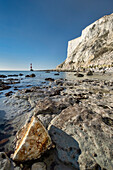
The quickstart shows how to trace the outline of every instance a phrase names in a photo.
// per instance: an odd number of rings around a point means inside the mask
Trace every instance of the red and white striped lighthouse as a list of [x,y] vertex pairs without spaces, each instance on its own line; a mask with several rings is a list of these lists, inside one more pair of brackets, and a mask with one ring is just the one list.
[[30,65],[30,71],[33,71],[32,66],[32,62]]

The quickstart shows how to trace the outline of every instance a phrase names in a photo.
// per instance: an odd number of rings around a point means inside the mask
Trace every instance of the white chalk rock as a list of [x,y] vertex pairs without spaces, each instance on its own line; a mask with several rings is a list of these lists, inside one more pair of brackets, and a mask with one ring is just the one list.
[[65,61],[56,68],[64,70],[67,69],[71,70],[72,69],[76,69],[80,67],[86,67],[93,66],[104,67],[109,66],[113,64],[113,12],[111,15],[107,15],[101,18],[90,25],[83,30],[81,36],[68,42],[67,57]]
[[42,154],[43,153],[48,149],[50,149],[50,148],[52,144],[51,139],[47,131],[40,121],[39,120],[39,119],[34,116],[30,119],[32,120],[24,126],[18,133],[17,135],[17,139],[16,148],[13,156],[13,160],[18,161],[26,161],[39,158]]

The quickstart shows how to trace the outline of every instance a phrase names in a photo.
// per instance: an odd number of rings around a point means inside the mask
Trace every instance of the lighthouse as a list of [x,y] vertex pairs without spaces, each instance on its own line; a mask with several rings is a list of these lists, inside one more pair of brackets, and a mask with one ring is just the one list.
[[33,71],[32,66],[32,62],[30,65],[30,71]]

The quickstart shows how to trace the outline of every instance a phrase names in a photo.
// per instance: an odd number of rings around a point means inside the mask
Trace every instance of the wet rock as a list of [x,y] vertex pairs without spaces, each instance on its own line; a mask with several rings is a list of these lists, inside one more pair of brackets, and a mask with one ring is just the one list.
[[0,152],[0,169],[3,170],[12,170],[12,166],[10,161],[6,154],[4,153],[6,152]]
[[63,80],[59,79],[57,80],[55,80],[56,85],[58,85],[62,86],[64,82]]
[[31,168],[31,170],[46,170],[46,164],[43,162],[36,162],[38,163],[34,163]]
[[91,70],[87,72],[87,76],[92,76],[93,74],[93,72]]
[[37,76],[34,74],[30,74],[32,75],[27,75],[24,77],[32,77],[30,78],[35,77]]
[[18,90],[18,86],[17,88],[15,85],[14,90]]
[[21,74],[20,72],[19,76],[23,76],[22,72]]
[[8,76],[4,75],[0,75],[0,78],[6,78]]
[[46,82],[41,82],[42,84],[46,84]]
[[12,78],[8,78],[7,80],[12,81],[18,81],[20,79],[14,78],[16,79]]
[[7,138],[0,140],[0,147],[6,144],[9,140],[10,139]]
[[8,77],[17,77],[19,76],[15,74],[13,75],[8,75]]
[[9,93],[5,93],[6,98],[7,97],[11,96],[13,92],[11,91],[7,92]]
[[36,77],[36,75],[35,74],[31,74],[30,77]]
[[84,75],[80,73],[74,74],[78,77],[84,77]]
[[56,75],[56,76],[60,74],[58,73],[53,74]]
[[61,91],[62,91],[66,88],[62,87],[58,87],[51,89],[49,97],[50,96],[60,95]]
[[26,89],[25,88],[24,93],[28,93],[32,92],[32,89]]
[[45,78],[46,81],[50,81],[53,82],[55,80],[52,78]]
[[30,77],[30,75],[26,75],[25,77]]
[[12,87],[4,84],[3,83],[0,87],[0,92],[2,90],[6,90]]
[[15,151],[13,156],[13,160],[23,162],[21,161],[25,161],[39,158],[48,148],[49,150],[52,144],[51,140],[46,130],[42,124],[37,117],[32,117],[30,121],[19,131],[17,135],[17,139]]
[[21,82],[19,81],[15,81],[11,84],[19,84]]
[[6,80],[5,83],[6,84],[17,84],[21,82],[19,81],[21,80],[17,79],[10,78]]

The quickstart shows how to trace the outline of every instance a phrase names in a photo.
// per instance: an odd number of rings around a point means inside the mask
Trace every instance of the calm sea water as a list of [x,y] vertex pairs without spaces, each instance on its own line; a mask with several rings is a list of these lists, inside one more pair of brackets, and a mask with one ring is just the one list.
[[[7,98],[6,96],[5,98],[5,93],[9,92],[10,91],[17,92],[14,89],[16,86],[18,90],[19,90],[32,87],[33,86],[44,86],[49,85],[50,82],[49,81],[45,81],[45,78],[52,78],[56,79],[63,78],[73,79],[74,75],[74,73],[64,73],[62,72],[58,74],[60,75],[53,75],[58,72],[53,72],[47,73],[44,71],[32,71],[34,72],[28,71],[0,71],[0,75],[5,75],[9,77],[3,79],[4,78],[0,78],[1,79],[5,80],[4,81],[10,78],[17,79],[21,80],[20,81],[20,83],[16,84],[12,84],[10,89],[6,90],[4,90],[0,91],[0,124],[4,123],[3,122],[3,119],[5,114],[10,112],[10,108],[7,106],[6,106],[4,102]],[[33,74],[32,73],[36,75],[36,77],[30,78],[24,77],[27,75]],[[22,76],[17,76],[19,77],[12,76],[10,77],[7,75],[15,75],[13,74],[19,75],[20,73],[24,75]],[[46,83],[41,83],[44,82]]]
[[[109,73],[105,75],[102,75],[102,73],[97,74],[99,73],[92,75],[94,76],[86,76],[85,74],[85,76],[81,78],[82,77],[77,77],[73,74],[75,74],[75,72],[60,72],[59,75],[55,75],[56,72],[53,72],[47,73],[44,71],[32,71],[34,72],[28,71],[0,71],[0,75],[7,75],[5,76],[11,75],[15,75],[13,74],[19,75],[21,72],[23,75],[24,76],[13,77],[8,77],[3,79],[5,80],[9,78],[16,78],[20,80],[20,83],[19,84],[15,84],[11,85],[13,87],[8,90],[6,90],[2,91],[2,94],[0,94],[0,98],[4,96],[4,94],[8,92],[9,91],[14,91],[14,89],[15,85],[18,89],[22,89],[27,88],[30,86],[43,86],[42,82],[45,82],[45,78],[53,78],[55,79],[64,78],[68,80],[74,80],[78,79],[79,80],[87,78],[90,79],[100,79],[109,80],[113,80],[113,73]],[[25,76],[31,74],[33,73],[37,76],[33,78],[26,78]],[[46,85],[50,83],[46,81],[47,82],[44,85]]]
[[[5,121],[3,120],[6,113],[10,112],[10,108],[9,107],[5,105],[4,100],[6,99],[5,94],[6,93],[10,91],[17,92],[14,89],[16,86],[19,91],[20,88],[20,90],[25,88],[29,88],[33,86],[40,86],[49,84],[49,82],[47,82],[44,84],[41,82],[45,82],[45,78],[49,77],[54,78],[58,78],[65,77],[63,73],[63,76],[62,73],[58,76],[54,76],[55,72],[46,73],[43,71],[44,72],[33,71],[35,72],[25,71],[0,71],[0,75],[7,75],[5,76],[11,75],[15,75],[13,74],[19,75],[20,73],[24,75],[23,76],[19,76],[17,77],[13,76],[9,77],[2,79],[4,78],[0,78],[1,79],[5,80],[4,81],[10,78],[17,79],[21,80],[20,81],[20,83],[16,84],[12,84],[10,89],[6,90],[4,90],[0,91],[0,124],[1,124]],[[32,78],[27,78],[24,76],[28,75],[32,74],[32,73],[36,75],[36,77]]]
[[[53,75],[56,73],[54,72],[47,73],[43,71],[42,72],[40,71],[32,71],[34,72],[28,71],[0,71],[0,75],[7,75],[5,76],[11,75],[15,75],[13,74],[19,75],[20,73],[24,75],[23,76],[13,77],[8,77],[3,79],[6,80],[9,78],[19,79],[20,81],[20,83],[19,84],[15,84],[11,85],[13,87],[8,90],[6,90],[2,91],[2,95],[1,93],[0,97],[3,97],[5,92],[6,94],[9,91],[14,91],[14,87],[18,87],[16,88],[21,89],[28,88],[30,86],[42,86],[42,82],[45,82],[45,78],[46,78],[50,77],[56,79],[61,78],[65,78],[66,76],[66,74],[62,73],[61,73],[57,76]],[[36,77],[32,78],[27,78],[24,76],[28,75],[32,74],[32,73],[36,75]],[[44,83],[47,85],[49,82]],[[0,79],[2,79],[1,77]]]
[[[55,75],[56,72],[53,72],[47,73],[43,71],[32,71],[34,72],[26,71],[0,71],[0,75],[7,75],[5,76],[11,75],[15,75],[13,74],[19,75],[20,73],[24,75],[23,76],[13,77],[8,77],[3,79],[5,80],[9,78],[16,78],[20,80],[20,83],[18,84],[13,84],[11,88],[7,90],[0,91],[0,124],[2,123],[3,119],[4,116],[6,112],[8,113],[10,108],[6,108],[6,107],[3,101],[6,99],[5,94],[6,93],[10,91],[17,92],[13,90],[15,89],[13,88],[17,87],[19,89],[29,88],[33,86],[42,86],[49,85],[50,82],[44,80],[46,79],[44,78],[52,78],[56,79],[63,78],[69,80],[74,80],[79,79],[77,80],[86,79],[98,79],[109,80],[113,80],[113,73],[107,73],[106,75],[102,75],[102,73],[96,73],[92,76],[88,76],[87,78],[86,73],[84,77],[77,77],[73,74],[75,74],[75,72],[60,72],[59,75]],[[31,74],[33,73],[37,76],[33,78],[27,78],[24,76]],[[46,82],[44,84],[41,82]]]

